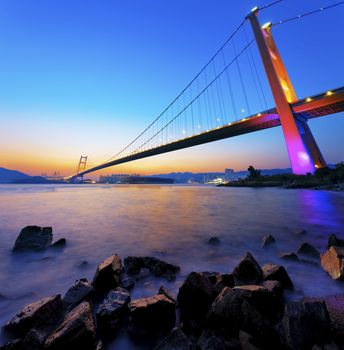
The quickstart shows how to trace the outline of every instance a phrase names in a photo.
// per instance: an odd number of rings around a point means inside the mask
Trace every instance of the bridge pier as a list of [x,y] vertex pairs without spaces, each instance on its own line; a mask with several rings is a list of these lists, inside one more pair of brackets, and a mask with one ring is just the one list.
[[261,27],[258,18],[258,8],[255,8],[247,17],[250,21],[260,54],[274,99],[280,120],[285,139],[292,170],[294,174],[303,175],[309,173],[314,173],[317,168],[326,167],[326,163],[321,153],[306,121],[297,119],[292,110],[291,103],[297,101],[297,97],[282,60],[272,36],[271,27],[269,23]]

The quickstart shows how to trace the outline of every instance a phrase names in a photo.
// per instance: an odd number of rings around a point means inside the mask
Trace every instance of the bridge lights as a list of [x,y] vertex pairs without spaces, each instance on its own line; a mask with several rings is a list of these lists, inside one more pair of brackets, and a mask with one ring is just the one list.
[[258,6],[256,6],[251,9],[251,13],[253,13],[257,11],[258,10]]
[[272,24],[271,22],[269,22],[265,23],[262,27],[262,29],[266,29],[270,27]]
[[307,97],[305,101],[308,102],[312,101],[312,100],[309,96],[308,99]]
[[334,94],[333,93],[332,91],[327,91],[326,94],[326,96],[330,96]]

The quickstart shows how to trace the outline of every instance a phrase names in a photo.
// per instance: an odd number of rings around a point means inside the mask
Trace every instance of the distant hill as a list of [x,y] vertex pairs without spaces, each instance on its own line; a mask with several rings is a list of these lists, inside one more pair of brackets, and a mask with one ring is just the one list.
[[0,167],[0,183],[4,184],[11,183],[16,182],[14,181],[19,181],[31,178],[31,176],[15,170],[12,170]]

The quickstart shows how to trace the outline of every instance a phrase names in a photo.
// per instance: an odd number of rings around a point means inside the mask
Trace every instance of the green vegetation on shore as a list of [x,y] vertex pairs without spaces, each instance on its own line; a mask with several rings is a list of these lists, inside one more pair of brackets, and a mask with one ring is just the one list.
[[239,187],[273,187],[296,188],[307,188],[331,190],[344,191],[344,162],[340,162],[332,169],[327,167],[319,169],[313,175],[309,174],[305,175],[283,174],[271,175],[261,175],[260,171],[251,166],[248,167],[249,174],[246,179],[242,179],[237,181],[231,181],[220,186]]

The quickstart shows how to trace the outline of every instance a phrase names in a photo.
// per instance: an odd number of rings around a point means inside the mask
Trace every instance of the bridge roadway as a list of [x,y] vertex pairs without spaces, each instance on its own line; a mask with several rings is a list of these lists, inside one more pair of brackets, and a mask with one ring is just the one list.
[[[92,172],[112,166],[160,154],[169,152],[194,146],[223,139],[274,127],[281,125],[276,107],[228,124],[187,137],[147,150],[141,151],[131,155],[104,163],[86,170],[78,174],[74,174],[64,179],[71,180],[77,177],[80,177]],[[327,115],[344,111],[344,87],[340,88],[299,100],[291,105],[294,112],[295,117],[303,120],[307,120]]]

